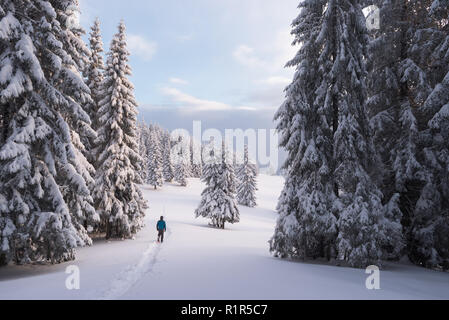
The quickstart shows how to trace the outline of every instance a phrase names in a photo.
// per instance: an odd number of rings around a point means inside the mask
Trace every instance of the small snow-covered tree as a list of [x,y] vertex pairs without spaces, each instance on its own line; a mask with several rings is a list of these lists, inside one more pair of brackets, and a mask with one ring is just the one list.
[[146,182],[148,178],[148,164],[149,162],[147,146],[149,138],[149,129],[144,122],[139,122],[138,125],[138,131],[139,151],[139,155],[140,155],[142,159],[142,163],[141,167],[140,176],[143,183],[147,183]]
[[154,129],[150,131],[150,135],[148,141],[147,147],[148,161],[148,172],[147,183],[152,186],[156,189],[163,186],[164,179],[163,178],[163,160],[161,150],[161,146],[160,137],[157,130]]
[[167,182],[172,182],[174,178],[174,169],[172,164],[171,151],[171,143],[170,134],[168,131],[164,131],[163,134],[162,142],[163,168],[163,172],[164,180]]
[[211,219],[211,224],[215,227],[225,229],[225,223],[238,223],[240,219],[239,211],[231,187],[232,173],[230,172],[233,162],[229,160],[228,153],[223,143],[221,150],[212,140],[210,144],[204,148],[207,155],[203,172],[202,180],[206,183],[206,187],[202,193],[201,202],[195,212],[196,217],[203,217]]
[[238,180],[236,176],[233,158],[234,152],[231,152],[227,146],[226,145],[224,139],[222,143],[222,147],[223,153],[224,151],[223,158],[224,174],[226,174],[226,178],[225,182],[227,185],[226,187],[230,194],[234,197],[237,191],[237,186]]
[[137,140],[137,104],[133,95],[133,86],[127,77],[131,75],[131,70],[128,64],[129,53],[127,49],[124,21],[119,24],[118,32],[113,38],[108,55],[105,78],[103,85],[104,98],[100,103],[99,117],[100,127],[97,141],[99,148],[98,166],[96,177],[96,193],[97,207],[102,219],[102,226],[106,233],[107,238],[129,238],[142,227],[146,207],[146,203],[137,185],[141,183],[139,172],[141,168],[142,159],[139,155]]
[[257,204],[256,200],[257,182],[256,180],[257,176],[257,169],[255,164],[250,161],[248,151],[248,146],[245,144],[244,157],[243,163],[239,167],[237,173],[238,182],[237,191],[237,199],[239,204],[250,207],[255,207]]
[[192,177],[197,178],[201,178],[202,172],[202,163],[201,154],[202,152],[201,147],[201,143],[197,141],[192,137],[191,138],[190,143],[190,147],[191,165],[190,163]]
[[185,133],[181,131],[176,131],[172,133],[171,138],[172,149],[171,152],[171,161],[173,165],[174,171],[174,180],[182,186],[187,186],[188,182],[187,179],[190,175],[190,137]]

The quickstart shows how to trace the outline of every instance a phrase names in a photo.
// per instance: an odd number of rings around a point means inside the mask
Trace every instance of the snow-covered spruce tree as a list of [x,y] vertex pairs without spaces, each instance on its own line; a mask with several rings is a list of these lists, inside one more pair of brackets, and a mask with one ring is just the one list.
[[172,133],[171,140],[172,147],[171,154],[171,160],[173,165],[174,171],[174,180],[182,186],[187,186],[188,182],[187,179],[190,175],[190,137],[182,132],[176,132],[176,131]]
[[[413,40],[414,44],[409,51],[409,55],[420,69],[425,73],[427,81],[432,91],[427,97],[425,102],[418,108],[419,142],[419,160],[422,164],[425,174],[422,178],[423,186],[410,221],[410,232],[409,257],[415,263],[429,267],[449,268],[449,146],[447,142],[449,138],[449,26],[447,22],[449,17],[449,6],[437,1],[428,1],[428,6],[422,7],[427,17],[428,25],[419,25]],[[412,90],[416,90],[411,84],[417,81],[412,78],[407,81]],[[417,46],[422,47],[421,51],[417,50]]]
[[407,254],[412,261],[418,264],[431,266],[442,263],[444,258],[436,252],[443,252],[436,237],[435,231],[445,229],[439,227],[442,221],[439,208],[441,204],[441,192],[437,186],[445,186],[439,177],[448,175],[442,173],[435,175],[435,169],[444,167],[444,161],[437,164],[443,152],[437,158],[431,150],[441,150],[438,141],[441,136],[430,121],[443,105],[439,97],[449,63],[447,29],[448,8],[439,1],[426,0],[422,1],[408,0],[388,1],[378,0],[375,4],[381,8],[381,29],[375,32],[369,47],[370,72],[368,109],[370,113],[376,147],[380,152],[384,169],[382,191],[384,195],[384,202],[398,214],[407,243]]
[[271,241],[272,251],[281,256],[314,257],[334,257],[336,248],[337,258],[355,267],[363,267],[369,264],[379,264],[387,241],[386,229],[391,223],[386,217],[381,194],[378,188],[375,166],[377,157],[373,144],[364,103],[366,95],[365,79],[366,75],[365,65],[367,34],[364,17],[358,1],[330,0],[326,1],[305,1],[300,4],[301,14],[294,22],[295,43],[304,43],[297,55],[288,65],[298,67],[293,83],[287,89],[287,100],[276,115],[282,135],[281,144],[288,150],[289,156],[284,167],[287,171],[286,185],[279,202],[278,208],[280,215],[275,235]]
[[235,183],[236,189],[235,187],[236,197],[238,201],[238,186],[239,186],[241,182],[239,178],[239,172],[243,163],[243,157],[242,159],[238,159],[237,156],[237,152],[236,151],[232,152],[232,164],[235,174]]
[[[239,171],[239,167],[242,165],[243,161],[244,160],[240,161],[237,158],[237,152],[233,152],[233,164],[235,172],[238,172]],[[245,147],[246,149],[246,144]],[[238,180],[238,175],[237,178]]]
[[182,154],[178,154],[176,158],[178,159],[173,162],[175,163],[174,168],[174,180],[182,186],[187,186],[188,184],[187,178],[188,178],[190,174],[189,167],[189,163]]
[[160,137],[157,130],[153,128],[150,132],[150,136],[149,137],[147,146],[148,162],[148,171],[147,184],[152,186],[156,189],[163,186],[164,181],[163,176],[163,162],[161,150],[161,146]]
[[449,165],[449,147],[447,141],[449,141],[449,71],[441,84],[437,85],[424,106],[424,110],[427,114],[428,129],[422,132],[423,140],[427,142],[423,150],[425,156],[427,177],[425,185],[416,206],[412,232],[414,243],[412,254],[414,262],[429,267],[439,266],[449,270],[449,175],[448,171]]
[[233,193],[230,189],[230,180],[232,176],[230,169],[232,167],[228,158],[228,153],[223,143],[221,150],[212,140],[208,146],[205,146],[207,155],[203,169],[203,175],[202,180],[206,183],[206,187],[202,193],[202,197],[199,206],[195,211],[196,218],[201,217],[210,218],[212,226],[223,229],[225,228],[225,223],[238,223],[240,218],[238,208]]
[[190,153],[191,161],[190,165],[191,169],[191,173],[192,177],[197,178],[201,178],[202,174],[202,163],[201,154],[202,152],[201,147],[201,143],[197,141],[192,137],[191,136],[190,145]]
[[162,146],[163,150],[162,149],[163,161],[163,172],[164,180],[167,182],[172,182],[174,178],[174,169],[172,164],[171,153],[171,143],[170,134],[167,130],[163,132],[162,142]]
[[[408,52],[412,42],[412,36],[416,29],[416,20],[409,15],[413,12],[408,9],[415,4],[407,0],[389,1],[380,0],[375,3],[380,9],[381,22],[380,29],[374,33],[368,49],[370,72],[368,84],[368,98],[367,109],[371,118],[370,122],[374,135],[374,142],[381,159],[383,201],[392,212],[386,212],[402,223],[403,232],[406,239],[410,239],[410,222],[412,218],[414,209],[422,187],[422,178],[424,174],[424,169],[419,161],[419,129],[417,115],[417,101],[424,99],[423,91],[430,91],[425,75],[409,57]],[[388,256],[398,258],[402,252],[398,247],[389,250]],[[416,85],[421,93],[413,97],[412,88]],[[412,86],[407,85],[407,79],[411,79]],[[418,79],[416,83],[412,78]]]
[[96,193],[97,209],[102,219],[102,226],[108,238],[129,238],[143,226],[143,219],[147,205],[137,185],[141,183],[139,172],[141,168],[142,159],[139,155],[137,140],[137,104],[133,95],[133,86],[127,77],[131,75],[131,71],[128,62],[129,53],[126,46],[125,26],[123,20],[119,25],[119,31],[113,38],[108,55],[105,78],[103,85],[104,98],[100,101],[99,120],[100,126],[97,143],[99,147],[98,167],[96,177]]
[[[93,165],[94,169],[98,166],[97,162],[98,154],[98,150],[95,143],[96,137],[96,133],[99,128],[98,113],[100,106],[100,102],[102,98],[102,83],[104,79],[103,44],[100,31],[100,23],[98,17],[91,28],[91,31],[89,36],[90,50],[90,55],[85,68],[84,69],[86,85],[90,88],[91,98],[86,104],[84,108],[89,115],[91,122],[91,126],[95,133],[95,137],[90,136],[86,136],[83,140],[86,152],[85,152],[87,160]],[[91,194],[94,194],[95,182],[94,180],[90,185]],[[99,224],[97,223],[95,231],[98,231]],[[91,176],[95,177],[95,172],[93,172]]]
[[147,146],[149,138],[149,129],[144,122],[139,122],[138,125],[138,130],[139,152],[140,157],[141,155],[142,161],[140,175],[142,182],[145,183],[148,179],[148,162],[149,164],[148,151]]
[[[85,108],[91,119],[92,127],[96,132],[99,129],[98,112],[102,98],[102,85],[104,78],[104,70],[105,68],[103,60],[103,44],[100,29],[100,22],[98,17],[91,28],[89,40],[91,53],[86,71],[87,79],[87,84],[90,89],[92,101]],[[94,140],[90,146],[85,146],[90,152],[91,155],[90,160],[96,167],[96,156]]]
[[402,227],[400,223],[403,218],[403,213],[401,209],[401,192],[406,190],[404,184],[407,178],[419,173],[421,169],[416,159],[416,120],[411,110],[410,105],[405,97],[405,88],[401,84],[401,77],[398,72],[401,57],[406,51],[405,47],[406,24],[398,23],[402,18],[403,1],[388,2],[381,0],[374,3],[380,7],[381,13],[380,29],[373,33],[374,38],[368,44],[368,60],[369,74],[367,84],[368,91],[367,110],[370,117],[370,125],[372,129],[374,142],[379,158],[378,171],[381,178],[380,184],[383,195],[383,200],[386,210],[385,215],[389,217],[392,223],[385,225],[394,230],[386,233],[387,237],[392,236],[390,243],[400,244],[391,246],[387,243],[384,247],[385,258],[399,258],[402,254],[403,244]]
[[225,189],[226,189],[228,194],[234,199],[237,189],[237,179],[235,173],[233,162],[233,152],[230,151],[226,145],[224,139],[222,142],[222,162],[223,170],[222,168],[223,177],[225,185]]
[[[430,95],[426,90],[417,90],[415,84],[421,78],[418,72],[412,79],[407,78],[407,85],[413,89],[414,96],[423,97],[418,102],[424,101],[418,109],[418,124],[420,128],[419,151],[419,157],[425,172],[422,189],[411,220],[409,256],[413,262],[429,267],[435,267],[449,269],[449,192],[449,146],[447,142],[449,137],[449,114],[448,110],[449,74],[449,9],[447,1],[433,1],[429,0],[424,3],[416,3],[415,5],[420,11],[427,24],[419,24],[414,36],[413,43],[409,51],[409,55],[419,68],[425,72],[427,82],[431,89]],[[417,49],[422,46],[422,50]]]
[[365,267],[370,264],[380,264],[387,235],[386,231],[390,223],[385,216],[381,193],[376,184],[377,180],[376,174],[377,156],[371,136],[368,118],[365,108],[365,102],[367,95],[365,83],[366,77],[365,57],[368,38],[365,21],[359,1],[336,0],[329,2],[323,17],[322,28],[318,41],[324,48],[320,56],[320,64],[325,71],[321,86],[328,91],[317,97],[318,103],[323,103],[333,115],[332,121],[333,135],[333,164],[332,169],[342,206],[339,211],[337,247],[338,251],[338,259],[343,260],[356,267]]
[[245,144],[244,157],[243,163],[239,167],[237,174],[238,181],[237,192],[237,199],[239,204],[250,207],[255,207],[257,204],[256,200],[257,182],[256,180],[257,176],[257,169],[255,164],[250,161],[248,151],[248,146]]
[[82,211],[89,207],[88,198],[89,192],[82,172],[78,150],[73,141],[74,124],[82,125],[88,128],[89,118],[80,105],[80,97],[73,97],[81,91],[85,98],[88,92],[83,86],[77,69],[62,40],[65,36],[65,29],[57,19],[58,15],[49,1],[43,1],[1,0],[0,5],[0,52],[0,102],[1,106],[0,178],[0,263],[4,264],[13,261],[17,263],[25,263],[33,261],[49,261],[55,263],[74,259],[74,247],[88,244],[90,240],[77,219],[70,215],[78,213],[64,199],[64,190],[70,189],[80,193],[79,206]]
[[[85,32],[80,25],[79,18],[80,12],[78,0],[49,0],[56,12],[58,20],[63,31],[59,40],[61,41],[65,50],[69,55],[71,59],[72,71],[76,73],[81,78],[86,75],[90,64],[91,53],[82,38]],[[91,126],[92,121],[86,124],[84,121],[73,123],[74,131],[71,135],[75,135],[74,140],[80,139],[83,145],[79,147],[84,155],[90,160],[92,147],[91,146],[96,137],[95,129]],[[62,82],[61,87],[70,92],[73,99],[82,106],[89,116],[89,120],[91,116],[90,106],[93,102],[90,90],[84,85],[82,89],[80,84],[73,88],[67,88],[66,84]],[[91,169],[89,173],[94,174]]]
[[279,216],[274,235],[270,241],[270,249],[277,257],[310,258],[325,257],[329,259],[336,256],[335,244],[337,233],[337,213],[341,206],[335,192],[336,184],[332,170],[333,161],[332,138],[332,127],[333,113],[330,107],[317,101],[317,95],[326,94],[325,86],[321,83],[323,79],[323,69],[320,65],[321,44],[318,43],[321,27],[322,13],[328,1],[306,0],[299,4],[300,14],[293,22],[292,33],[295,37],[294,44],[303,43],[296,56],[286,65],[297,69],[292,83],[286,88],[286,99],[274,117],[278,121],[277,128],[281,134],[280,144],[287,152],[287,158],[283,166],[286,181],[277,206]]
[[[70,56],[71,60],[66,62],[69,71],[63,82],[55,79],[54,85],[68,96],[73,102],[79,104],[86,112],[86,106],[92,103],[89,87],[82,80],[83,74],[87,67],[91,53],[84,42],[80,37],[85,33],[79,24],[79,5],[78,0],[51,0],[50,2],[55,9],[57,18],[63,31],[60,35],[60,40],[64,48]],[[68,113],[64,115],[71,129],[72,142],[75,147],[77,160],[74,163],[76,170],[83,178],[88,188],[75,190],[72,188],[64,186],[62,190],[73,219],[77,220],[77,225],[81,233],[91,230],[99,223],[100,219],[93,206],[93,200],[91,195],[94,185],[95,168],[88,159],[93,160],[90,156],[92,153],[90,149],[97,133],[92,129],[90,118],[75,119]],[[91,240],[86,237],[87,241]]]

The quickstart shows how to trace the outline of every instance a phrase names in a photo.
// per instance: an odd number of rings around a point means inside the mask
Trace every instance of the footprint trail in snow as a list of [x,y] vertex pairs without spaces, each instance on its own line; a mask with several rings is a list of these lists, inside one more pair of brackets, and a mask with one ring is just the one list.
[[[151,271],[154,265],[157,261],[157,257],[161,249],[163,244],[158,243],[155,241],[150,243],[146,250],[143,253],[140,259],[137,264],[130,266],[125,270],[120,273],[116,278],[112,280],[111,284],[107,290],[103,293],[99,300],[112,300],[120,298],[122,296],[129,290],[146,274]],[[168,239],[171,233],[170,229],[168,229],[166,238]]]

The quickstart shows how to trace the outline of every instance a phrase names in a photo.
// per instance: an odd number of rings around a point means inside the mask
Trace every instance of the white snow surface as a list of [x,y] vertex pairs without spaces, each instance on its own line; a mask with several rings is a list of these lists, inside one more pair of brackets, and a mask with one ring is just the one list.
[[[226,224],[226,231],[210,228],[206,219],[194,219],[194,211],[198,205],[204,185],[197,179],[190,179],[188,188],[167,183],[162,190],[155,191],[149,185],[141,188],[150,205],[146,218],[146,226],[133,240],[119,241],[95,241],[94,246],[77,250],[77,261],[51,266],[11,266],[0,268],[0,299],[195,299],[378,299],[449,299],[449,274],[417,267],[407,263],[388,263],[380,273],[380,290],[369,290],[364,286],[368,276],[364,270],[336,266],[322,262],[302,262],[277,259],[270,255],[268,241],[273,233],[277,215],[275,209],[278,197],[283,185],[283,178],[274,176],[260,175],[258,179],[258,208],[239,207],[241,222],[234,225]],[[80,290],[67,290],[65,283],[68,276],[64,271],[71,265],[79,266],[80,273]],[[156,222],[161,214],[165,216],[168,228],[164,244],[156,243]]]

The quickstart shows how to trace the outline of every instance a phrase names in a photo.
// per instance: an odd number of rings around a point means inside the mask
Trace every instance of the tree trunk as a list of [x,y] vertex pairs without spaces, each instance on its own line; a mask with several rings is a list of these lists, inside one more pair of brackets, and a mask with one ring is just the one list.
[[[333,117],[333,122],[332,124],[333,128],[333,132],[332,141],[334,141],[335,134],[338,128],[339,116],[339,111],[338,107],[337,98],[335,94],[334,94],[332,99]],[[336,181],[334,184],[334,192],[336,197],[339,197],[339,189],[338,184]],[[333,172],[335,172],[335,167],[332,169],[334,169]],[[331,176],[334,178],[334,175]],[[332,152],[333,154],[333,149]]]
[[111,238],[111,228],[109,220],[106,223],[106,238],[107,240]]

